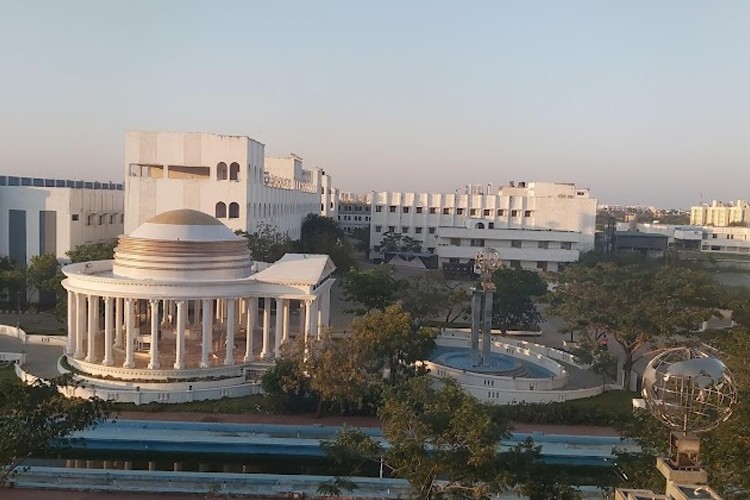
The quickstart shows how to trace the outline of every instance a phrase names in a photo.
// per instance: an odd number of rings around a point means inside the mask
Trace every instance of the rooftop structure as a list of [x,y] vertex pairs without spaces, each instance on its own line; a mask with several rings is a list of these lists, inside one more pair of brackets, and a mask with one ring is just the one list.
[[311,213],[335,217],[336,198],[330,177],[320,168],[309,170],[303,168],[302,158],[296,155],[284,157],[264,157],[265,145],[247,136],[234,136],[203,133],[156,132],[135,131],[125,134],[125,180],[126,202],[125,232],[130,232],[158,213],[183,208],[198,210],[222,220],[230,229],[254,232],[262,223],[273,226],[293,239],[299,238],[302,219]]

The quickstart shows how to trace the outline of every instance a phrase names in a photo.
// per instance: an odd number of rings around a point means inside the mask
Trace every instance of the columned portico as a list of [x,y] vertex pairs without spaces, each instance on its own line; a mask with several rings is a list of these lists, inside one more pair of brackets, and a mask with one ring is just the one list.
[[282,355],[282,345],[293,337],[296,330],[289,325],[292,308],[300,303],[300,337],[304,337],[308,348],[313,336],[320,336],[327,326],[329,297],[334,267],[327,256],[288,254],[274,264],[257,266],[261,271],[256,272],[245,241],[212,217],[191,210],[159,215],[131,234],[120,238],[114,260],[71,264],[62,269],[67,278],[62,282],[68,293],[68,335],[65,352],[72,367],[87,377],[87,384],[101,383],[102,391],[111,394],[119,385],[132,392],[135,381],[142,381],[140,392],[156,391],[152,384],[169,383],[169,388],[159,400],[169,401],[169,393],[181,384],[197,398],[214,380],[218,388],[257,383],[257,373],[268,367],[268,362]]

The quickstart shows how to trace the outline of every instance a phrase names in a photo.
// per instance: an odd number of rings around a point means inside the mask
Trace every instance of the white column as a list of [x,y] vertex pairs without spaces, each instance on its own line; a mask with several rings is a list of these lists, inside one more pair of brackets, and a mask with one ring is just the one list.
[[118,347],[123,347],[123,332],[124,328],[123,313],[123,298],[117,298],[115,305],[115,336],[114,345]]
[[266,297],[264,298],[263,321],[263,336],[261,358],[271,358],[270,317],[271,309],[270,305],[271,301],[270,298]]
[[125,361],[122,367],[129,368],[133,368],[135,364],[133,359],[135,318],[134,307],[135,306],[134,299],[127,298],[124,303],[125,309]]
[[249,362],[253,360],[253,349],[254,351],[253,342],[254,330],[257,319],[257,314],[258,302],[256,297],[247,298],[246,327],[246,347],[244,359],[244,362]]
[[186,301],[177,301],[176,304],[177,309],[176,330],[176,354],[175,358],[174,369],[183,369],[184,367],[185,328],[186,318]]
[[86,330],[86,296],[76,292],[76,345],[74,357],[78,359],[84,358],[84,337]]
[[282,301],[282,342],[285,342],[289,340],[289,324],[290,302],[289,298]]
[[323,311],[325,307],[325,295],[321,295],[316,299],[317,305],[316,324],[317,338],[319,339],[323,336],[324,330]]
[[310,340],[312,328],[312,318],[311,307],[313,301],[307,298],[304,302],[305,306],[304,323],[304,356],[306,360],[308,356],[310,349]]
[[150,353],[150,360],[148,366],[149,369],[157,369],[160,367],[159,358],[158,342],[159,338],[159,300],[152,299],[149,301],[150,307],[151,330]]
[[331,289],[329,288],[325,294],[325,300],[324,304],[322,320],[324,328],[327,329],[330,327],[330,317],[331,295]]
[[213,308],[213,300],[206,299],[202,301],[202,337],[201,356],[200,367],[205,368],[210,366],[209,357],[209,352],[212,340],[213,314],[212,310]]
[[240,328],[246,328],[247,313],[248,299],[242,297],[239,301],[239,308],[238,315],[240,324]]
[[105,344],[104,349],[104,356],[103,365],[110,366],[114,363],[112,355],[113,343],[113,297],[105,297],[104,302],[105,311],[104,340]]
[[284,300],[277,298],[275,302],[276,302],[276,313],[275,317],[274,340],[274,357],[277,358],[281,357],[282,330],[283,328],[283,314],[282,312]]
[[67,333],[68,333],[66,345],[66,355],[71,355],[75,352],[76,328],[75,322],[76,318],[75,313],[76,309],[75,298],[75,294],[71,291],[67,291]]
[[225,302],[227,316],[226,325],[226,347],[224,363],[226,365],[234,365],[234,340],[236,325],[235,313],[237,305],[237,299],[227,299]]
[[197,299],[194,303],[193,325],[196,326],[200,324],[201,324],[201,309],[202,301],[198,300]]
[[98,297],[90,295],[88,297],[88,330],[87,334],[88,338],[87,349],[87,354],[84,361],[90,362],[94,362],[95,350],[95,334],[96,334],[98,318],[96,316],[96,310],[95,301],[98,301]]
[[298,329],[299,335],[301,337],[305,336],[307,322],[306,317],[306,301],[299,300],[299,327]]
[[312,300],[310,308],[311,308],[310,330],[311,334],[316,334],[319,340],[321,336],[321,333],[318,328],[319,321],[318,320],[319,306],[319,302],[317,298]]

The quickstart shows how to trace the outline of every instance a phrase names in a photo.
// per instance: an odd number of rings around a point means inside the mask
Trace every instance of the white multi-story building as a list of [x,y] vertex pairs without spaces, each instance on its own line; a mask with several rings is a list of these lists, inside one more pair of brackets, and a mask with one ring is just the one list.
[[750,220],[750,203],[743,200],[739,200],[735,202],[725,203],[714,200],[710,205],[691,206],[690,217],[690,225],[724,227],[734,224],[747,224]]
[[134,131],[126,133],[125,150],[125,180],[126,202],[125,233],[130,232],[158,213],[178,209],[194,209],[216,217],[233,230],[254,232],[261,223],[273,226],[293,239],[300,238],[301,221],[310,213],[335,216],[334,208],[330,208],[333,196],[330,178],[322,169],[305,170],[301,158],[295,155],[273,158],[264,156],[264,144],[245,136],[232,136],[207,133],[152,132]]
[[370,227],[372,194],[362,195],[346,192],[339,195],[338,215],[337,219],[341,228],[345,233],[350,234],[356,229],[363,228],[369,231]]
[[124,204],[122,183],[96,182],[12,176],[0,176],[0,255],[8,256],[18,263],[26,263],[34,256],[49,253],[55,254],[58,258],[65,259],[66,252],[82,244],[113,240],[123,233],[123,222]]
[[516,182],[499,188],[491,194],[485,194],[491,187],[485,191],[472,188],[456,194],[387,192],[373,193],[371,216],[371,245],[376,259],[383,235],[389,232],[411,237],[420,242],[424,251],[438,256],[438,265],[471,263],[480,248],[487,246],[497,249],[506,265],[528,269],[556,271],[562,263],[575,262],[581,253],[593,249],[596,208],[596,200],[590,197],[589,189],[566,183]]

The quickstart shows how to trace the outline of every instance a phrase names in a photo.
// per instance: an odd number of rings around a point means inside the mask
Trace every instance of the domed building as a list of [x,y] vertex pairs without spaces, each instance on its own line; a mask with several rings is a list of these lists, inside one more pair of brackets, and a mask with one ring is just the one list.
[[[68,335],[65,354],[67,363],[90,390],[107,399],[140,403],[151,401],[175,402],[247,395],[257,391],[257,376],[280,352],[281,344],[289,338],[319,336],[329,323],[330,293],[335,268],[328,255],[288,254],[274,264],[253,262],[245,240],[212,216],[193,210],[176,210],[157,215],[129,234],[120,237],[113,260],[78,263],[65,266],[63,285],[68,294]],[[298,321],[290,321],[294,314],[298,315]]]

